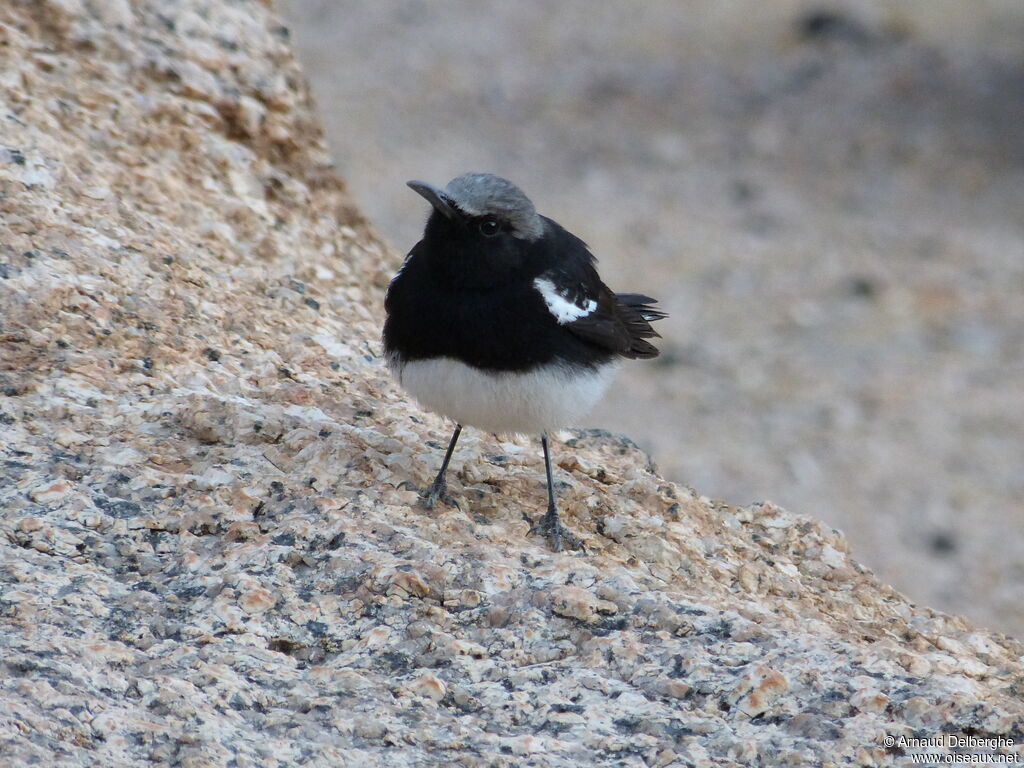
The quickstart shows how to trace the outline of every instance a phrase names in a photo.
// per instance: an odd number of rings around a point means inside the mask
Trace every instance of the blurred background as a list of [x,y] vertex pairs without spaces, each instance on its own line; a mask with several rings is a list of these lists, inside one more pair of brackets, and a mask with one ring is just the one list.
[[585,0],[443,0],[287,0],[281,5],[322,110],[336,162],[358,203],[396,249],[407,252],[421,233],[427,206],[403,184],[413,177],[441,185],[468,169],[496,172],[520,184],[539,209],[590,243],[612,288],[656,295],[668,311],[659,361],[628,366],[590,425],[627,433],[653,454],[666,476],[735,505],[768,499],[844,530],[858,558],[917,602],[968,616],[988,627],[1024,636],[1024,7],[1018,0],[860,0],[847,2],[668,0],[598,4]]

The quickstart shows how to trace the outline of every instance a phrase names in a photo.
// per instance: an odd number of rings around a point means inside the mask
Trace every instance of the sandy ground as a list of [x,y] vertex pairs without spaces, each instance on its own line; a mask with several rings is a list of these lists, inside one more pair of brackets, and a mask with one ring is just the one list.
[[672,317],[662,324],[664,354],[657,363],[630,365],[590,425],[626,432],[650,450],[668,476],[736,504],[764,498],[828,521],[851,536],[855,555],[913,598],[1019,635],[1024,633],[1024,354],[1024,6],[1015,0],[964,3],[959,0],[814,4],[662,0],[598,5],[581,0],[547,3],[286,0],[283,7],[323,111],[336,161],[364,210],[399,251],[416,242],[425,214],[423,201],[403,186],[412,177],[441,183],[466,170],[491,170],[519,182],[539,207],[591,243],[611,286],[658,295]]

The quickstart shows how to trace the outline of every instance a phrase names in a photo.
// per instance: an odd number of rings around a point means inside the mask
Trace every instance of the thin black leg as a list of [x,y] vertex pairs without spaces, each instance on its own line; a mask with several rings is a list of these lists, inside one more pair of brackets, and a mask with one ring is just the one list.
[[425,497],[424,504],[427,509],[433,509],[438,500],[450,506],[457,506],[448,495],[445,477],[448,466],[462,430],[462,424],[457,424],[447,449],[440,470]]
[[553,481],[553,477],[549,446],[547,433],[543,433],[541,437],[541,441],[544,454],[548,496],[548,502],[547,517],[551,518],[556,525],[558,522],[558,516]]
[[554,551],[561,551],[564,544],[573,549],[583,549],[583,542],[560,523],[557,509],[550,452],[547,433],[541,435],[541,441],[544,453],[548,495],[548,506],[546,514],[535,524],[531,528],[531,533],[535,532],[547,535]]

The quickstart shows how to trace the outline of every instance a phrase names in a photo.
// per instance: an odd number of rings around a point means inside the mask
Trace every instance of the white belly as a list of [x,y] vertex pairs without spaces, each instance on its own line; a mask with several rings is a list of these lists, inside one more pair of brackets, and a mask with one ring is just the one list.
[[616,362],[593,370],[553,366],[524,373],[483,371],[449,358],[436,358],[398,364],[392,360],[390,367],[401,385],[425,408],[449,417],[460,424],[495,433],[536,434],[576,424],[600,399],[618,368]]

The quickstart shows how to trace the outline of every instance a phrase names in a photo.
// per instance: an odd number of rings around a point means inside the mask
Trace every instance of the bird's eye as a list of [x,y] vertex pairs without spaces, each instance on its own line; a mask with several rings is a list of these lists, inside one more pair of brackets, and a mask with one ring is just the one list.
[[491,237],[497,234],[500,230],[500,225],[495,219],[486,219],[479,223],[479,232],[486,237]]

